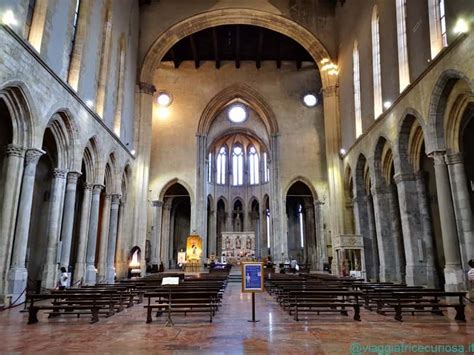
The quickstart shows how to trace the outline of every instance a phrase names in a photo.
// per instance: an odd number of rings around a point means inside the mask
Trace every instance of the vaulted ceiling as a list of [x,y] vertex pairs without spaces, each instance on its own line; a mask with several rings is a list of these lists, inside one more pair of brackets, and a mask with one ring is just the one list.
[[242,61],[253,61],[258,69],[264,61],[274,62],[276,68],[281,68],[282,61],[294,61],[297,69],[301,68],[302,62],[315,62],[309,54],[301,45],[292,39],[280,33],[261,27],[249,25],[223,25],[202,30],[182,39],[173,46],[164,57],[162,61],[172,61],[177,69],[183,61],[193,61],[197,70],[204,61],[215,61],[215,66],[218,70],[224,61],[234,61],[236,69],[240,67]]

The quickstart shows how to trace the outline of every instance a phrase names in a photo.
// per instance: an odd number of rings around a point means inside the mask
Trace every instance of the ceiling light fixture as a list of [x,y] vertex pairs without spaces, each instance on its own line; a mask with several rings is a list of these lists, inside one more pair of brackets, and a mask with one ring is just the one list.
[[158,105],[162,107],[167,107],[172,103],[172,99],[171,95],[166,92],[162,91],[163,92],[158,93],[157,100]]
[[227,116],[230,121],[234,123],[240,123],[244,122],[247,118],[248,114],[247,113],[246,107],[242,104],[237,103],[230,106],[227,112]]
[[318,104],[318,100],[317,96],[313,93],[309,92],[311,93],[306,93],[303,97],[303,102],[306,107],[313,107],[317,105]]

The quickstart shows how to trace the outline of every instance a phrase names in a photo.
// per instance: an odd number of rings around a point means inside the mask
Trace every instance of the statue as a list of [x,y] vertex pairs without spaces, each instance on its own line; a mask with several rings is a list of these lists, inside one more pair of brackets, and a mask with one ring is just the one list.
[[250,236],[247,236],[246,241],[246,249],[251,250],[252,248],[252,241]]
[[235,240],[235,248],[237,249],[241,249],[241,241],[240,236],[237,236]]

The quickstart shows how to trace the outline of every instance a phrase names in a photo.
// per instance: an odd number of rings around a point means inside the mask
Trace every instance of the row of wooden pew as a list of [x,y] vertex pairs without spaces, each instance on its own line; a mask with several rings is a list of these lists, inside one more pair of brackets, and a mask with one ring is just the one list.
[[[51,290],[47,293],[37,294],[28,294],[24,311],[29,313],[28,324],[38,323],[38,311],[45,311],[49,313],[49,318],[63,316],[72,316],[91,315],[91,323],[99,322],[99,317],[109,317],[136,304],[141,304],[146,297],[147,301],[144,306],[147,310],[146,323],[152,322],[152,311],[156,309],[158,317],[166,311],[168,318],[175,313],[207,313],[211,322],[221,303],[222,295],[227,284],[227,275],[220,275],[200,274],[196,276],[186,276],[182,273],[172,274],[158,274],[150,277],[122,280],[114,284],[100,284],[93,286],[85,286],[60,290]],[[178,285],[168,286],[161,286],[163,276],[168,277],[178,277],[180,281]]]
[[438,315],[443,315],[443,310],[453,307],[456,311],[455,319],[459,321],[465,321],[465,309],[464,298],[467,292],[447,292],[437,289],[433,289],[417,286],[411,286],[389,283],[371,283],[349,278],[341,278],[330,275],[320,274],[307,274],[293,275],[271,274],[266,281],[267,290],[284,309],[298,321],[301,313],[325,313],[332,312],[348,316],[348,310],[353,311],[353,320],[361,321],[360,311],[362,307],[382,315],[392,314],[397,321],[403,321],[403,314],[428,313]]

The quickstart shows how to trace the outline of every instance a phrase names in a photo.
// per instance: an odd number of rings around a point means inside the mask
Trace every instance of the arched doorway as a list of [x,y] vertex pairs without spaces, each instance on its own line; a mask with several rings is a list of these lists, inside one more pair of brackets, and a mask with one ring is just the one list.
[[300,265],[311,264],[311,268],[316,269],[320,262],[317,257],[316,238],[316,231],[314,207],[314,198],[311,189],[303,181],[295,181],[288,190],[286,196],[286,208],[288,232],[287,238],[288,248],[288,256],[292,259],[296,259]]

